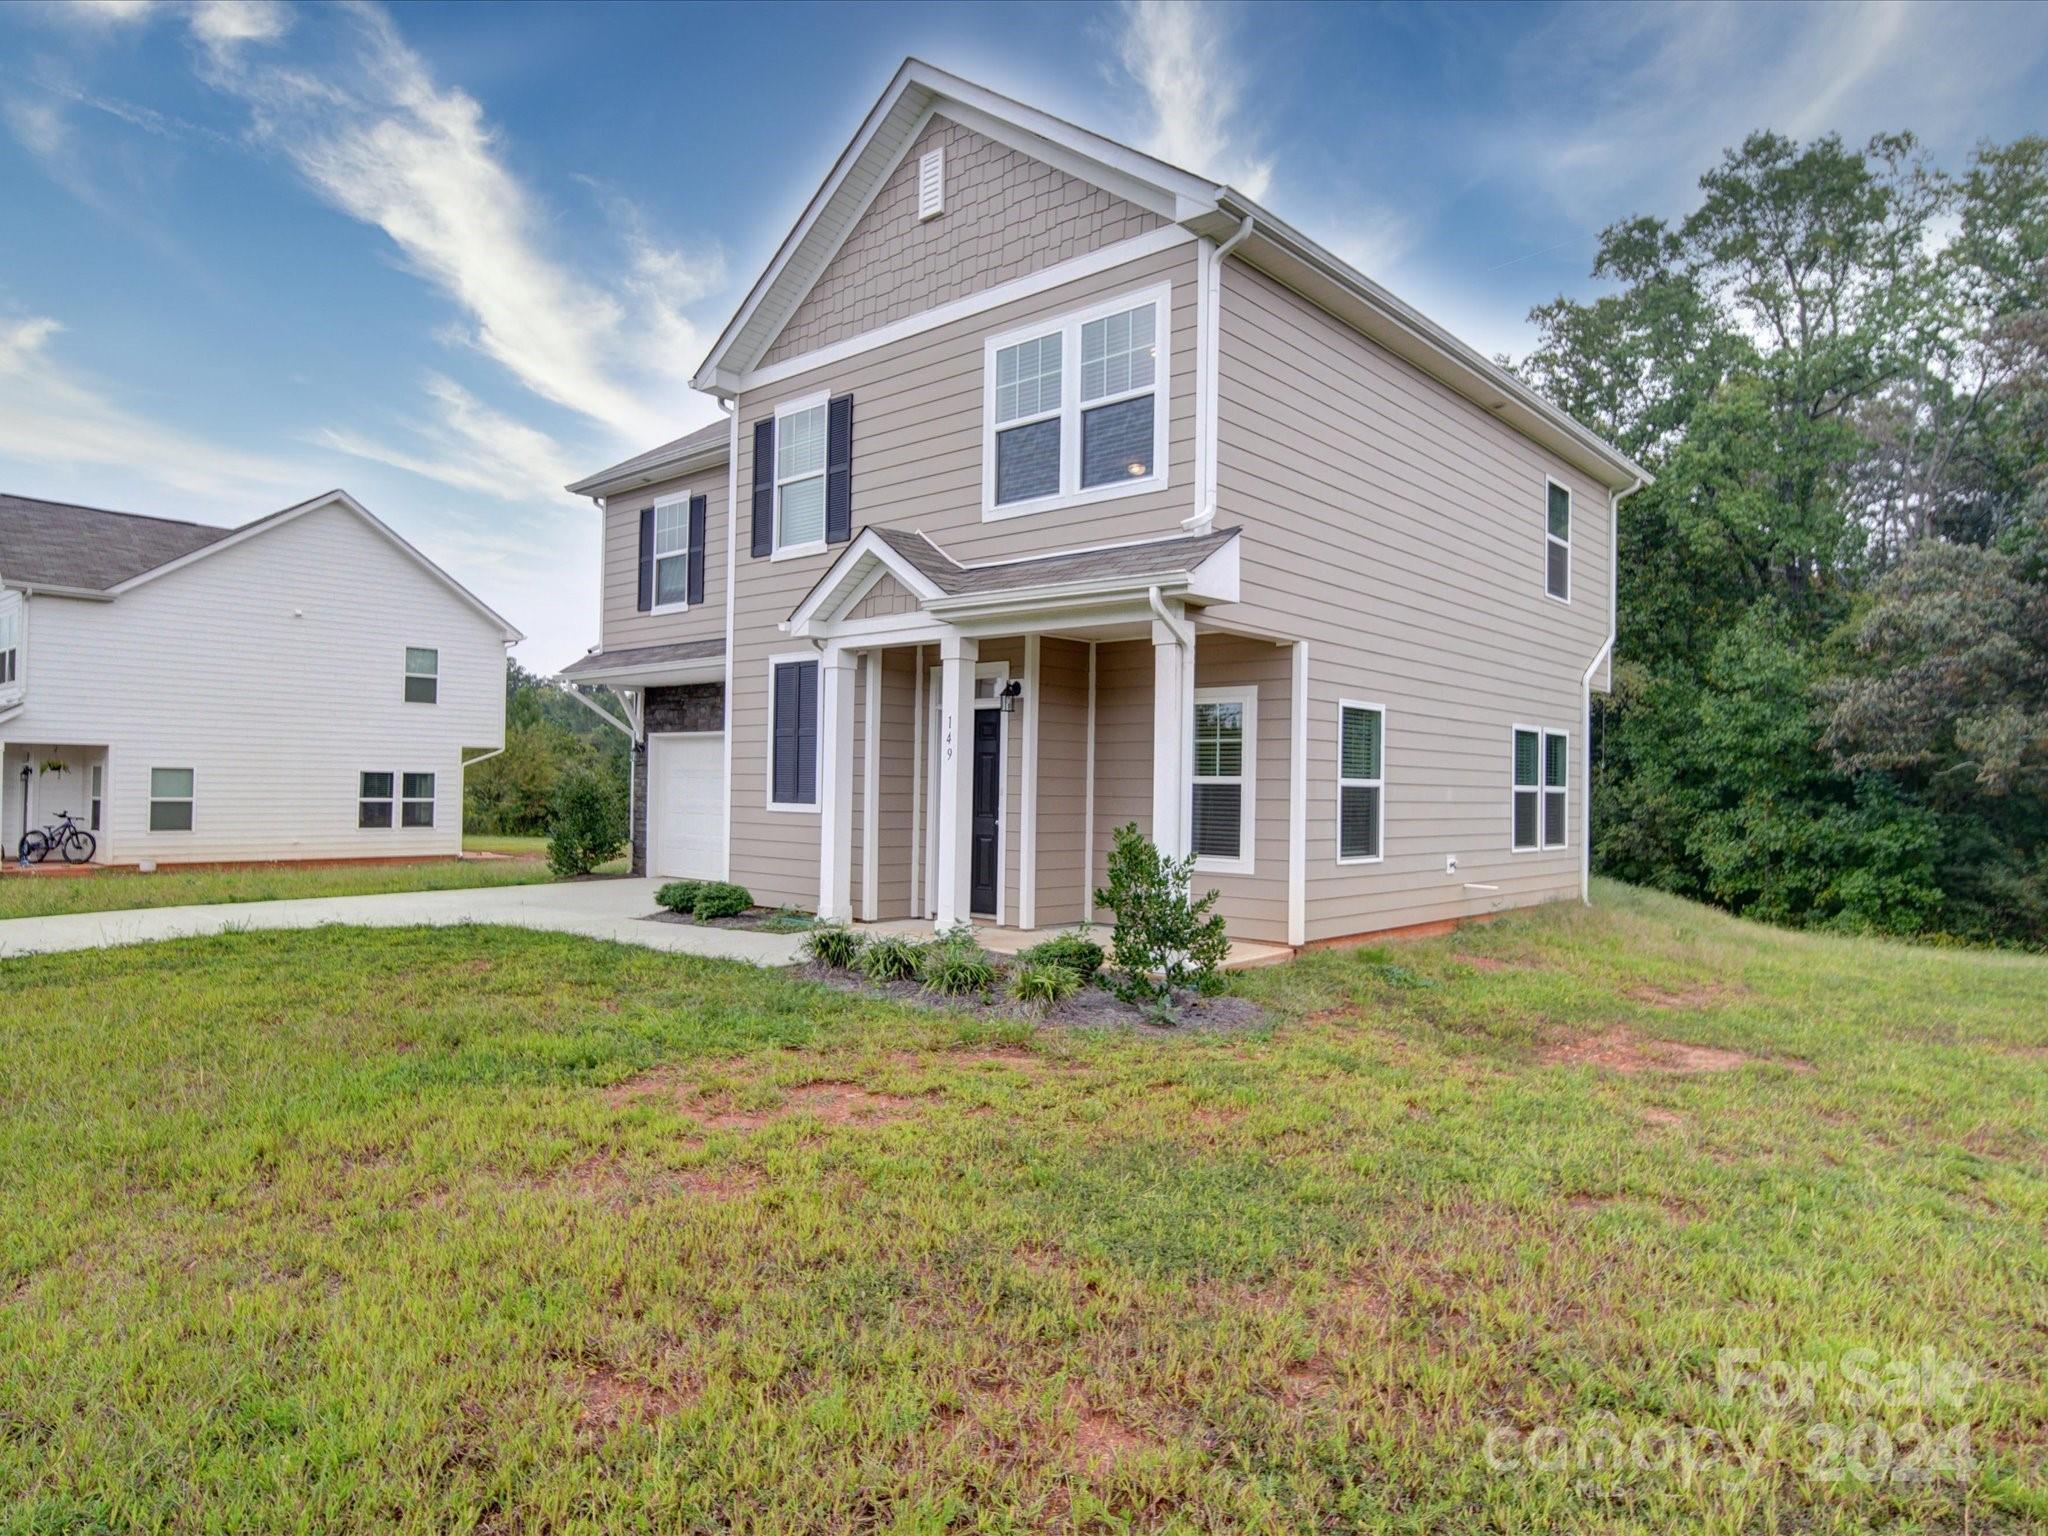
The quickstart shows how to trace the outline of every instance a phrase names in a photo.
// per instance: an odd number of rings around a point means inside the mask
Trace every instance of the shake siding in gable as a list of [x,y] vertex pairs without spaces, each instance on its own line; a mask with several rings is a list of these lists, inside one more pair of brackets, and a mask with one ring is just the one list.
[[[1581,676],[1608,633],[1608,493],[1464,400],[1242,263],[1228,262],[1222,291],[1219,429],[1220,517],[1243,525],[1241,621],[1310,640],[1307,903],[1310,940],[1576,895],[1585,802]],[[1340,866],[1336,846],[1338,701],[1346,697],[1386,706],[1385,861]],[[1572,740],[1572,819],[1567,849],[1510,853],[1510,731],[1515,723],[1568,730]],[[1573,603],[1563,605],[1544,594],[1546,474],[1573,490]]]
[[[753,426],[784,402],[823,390],[856,398],[852,475],[853,524],[921,529],[957,558],[968,561],[999,559],[1091,543],[1174,534],[1190,509],[1192,492],[1195,331],[1194,246],[1187,244],[741,395],[740,482],[751,484]],[[1163,282],[1171,282],[1168,487],[1141,495],[984,523],[981,510],[984,341],[987,337]],[[740,553],[734,622],[733,873],[763,902],[816,903],[818,873],[818,817],[766,809],[768,657],[808,647],[777,629],[844,547],[820,553],[781,562]],[[1016,852],[1012,793],[1006,915],[1015,913]],[[1015,730],[1007,786],[1016,787]],[[1008,658],[1021,674],[1021,646]]]
[[[727,472],[723,464],[711,470],[609,498],[603,514],[602,645],[609,650],[715,637],[724,633],[726,542],[730,535]],[[672,495],[701,495],[707,498],[704,602],[679,613],[655,614],[637,611],[640,511]]]

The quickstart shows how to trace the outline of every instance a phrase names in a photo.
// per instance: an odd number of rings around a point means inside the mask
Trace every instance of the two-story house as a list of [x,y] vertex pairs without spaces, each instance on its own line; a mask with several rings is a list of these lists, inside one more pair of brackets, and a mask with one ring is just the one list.
[[604,511],[601,646],[565,674],[623,691],[635,730],[635,863],[655,874],[731,877],[757,897],[842,917],[1047,926],[1090,918],[1113,828],[1135,820],[1166,851],[1192,853],[1236,935],[1298,944],[1479,914],[1582,892],[1589,690],[1606,687],[1614,620],[1613,513],[1646,473],[1447,332],[1243,195],[914,60],[901,68],[713,347],[694,382],[721,402],[727,420],[577,483]]
[[69,812],[96,840],[95,862],[120,864],[444,857],[461,851],[465,755],[503,748],[507,649],[520,633],[345,493],[336,490],[234,529],[0,494],[0,846],[17,855],[23,832]]

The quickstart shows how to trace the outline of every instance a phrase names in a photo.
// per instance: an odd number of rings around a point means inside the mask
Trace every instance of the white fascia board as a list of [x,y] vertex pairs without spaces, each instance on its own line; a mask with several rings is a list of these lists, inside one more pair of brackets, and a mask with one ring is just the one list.
[[562,680],[574,687],[589,685],[635,688],[723,681],[724,665],[722,658],[711,658],[703,661],[622,668],[615,671],[582,670]]
[[949,618],[1008,616],[1027,619],[1050,608],[1134,598],[1142,603],[1146,593],[1156,587],[1163,595],[1186,593],[1189,579],[1185,572],[1164,576],[1137,577],[1127,576],[949,597],[926,602],[926,608],[934,617]]
[[724,442],[684,456],[640,466],[629,473],[614,478],[592,477],[564,487],[570,494],[586,496],[595,499],[622,494],[665,481],[723,466],[729,457]]

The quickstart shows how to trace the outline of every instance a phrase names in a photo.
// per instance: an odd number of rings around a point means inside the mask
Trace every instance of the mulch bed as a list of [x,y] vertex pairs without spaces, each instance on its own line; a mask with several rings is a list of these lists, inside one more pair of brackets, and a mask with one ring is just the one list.
[[[1192,991],[1176,992],[1173,1002],[1179,1024],[1167,1028],[1154,1023],[1144,1011],[1096,985],[1085,986],[1071,998],[1048,1009],[1018,1001],[999,989],[984,995],[957,996],[933,993],[914,980],[875,984],[858,973],[838,970],[810,962],[794,969],[794,974],[844,992],[871,997],[884,997],[910,1005],[959,1011],[986,1018],[1018,1020],[1065,1029],[1128,1029],[1140,1035],[1168,1037],[1190,1033],[1234,1033],[1260,1028],[1270,1021],[1265,1009],[1247,999],[1233,996],[1204,997]],[[990,955],[992,959],[1005,964],[1009,957]]]
[[[707,926],[717,928],[759,930],[766,928],[768,921],[776,915],[775,909],[752,908],[734,917],[702,921],[691,915],[662,910],[647,914],[643,920],[679,924],[687,926]],[[803,928],[767,929],[793,933],[809,931]]]

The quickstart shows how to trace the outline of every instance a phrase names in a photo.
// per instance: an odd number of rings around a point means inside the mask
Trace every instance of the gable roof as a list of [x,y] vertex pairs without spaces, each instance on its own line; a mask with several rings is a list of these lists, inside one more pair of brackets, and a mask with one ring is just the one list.
[[509,644],[525,636],[345,492],[337,488],[233,529],[0,494],[0,576],[11,586],[31,586],[48,593],[112,599],[226,549],[262,535],[317,510],[333,506],[352,514],[502,631]]
[[0,493],[0,575],[11,585],[98,594],[144,572],[202,548],[229,535],[229,528]]
[[1240,237],[1233,254],[1297,292],[1607,486],[1618,489],[1650,481],[1649,473],[1497,364],[1242,194],[910,57],[898,70],[693,376],[693,387],[730,398],[762,359],[934,111],[1152,211],[1196,234],[1220,241]]
[[569,494],[600,496],[618,494],[699,469],[725,463],[729,444],[730,422],[721,420],[623,461],[565,487]]

